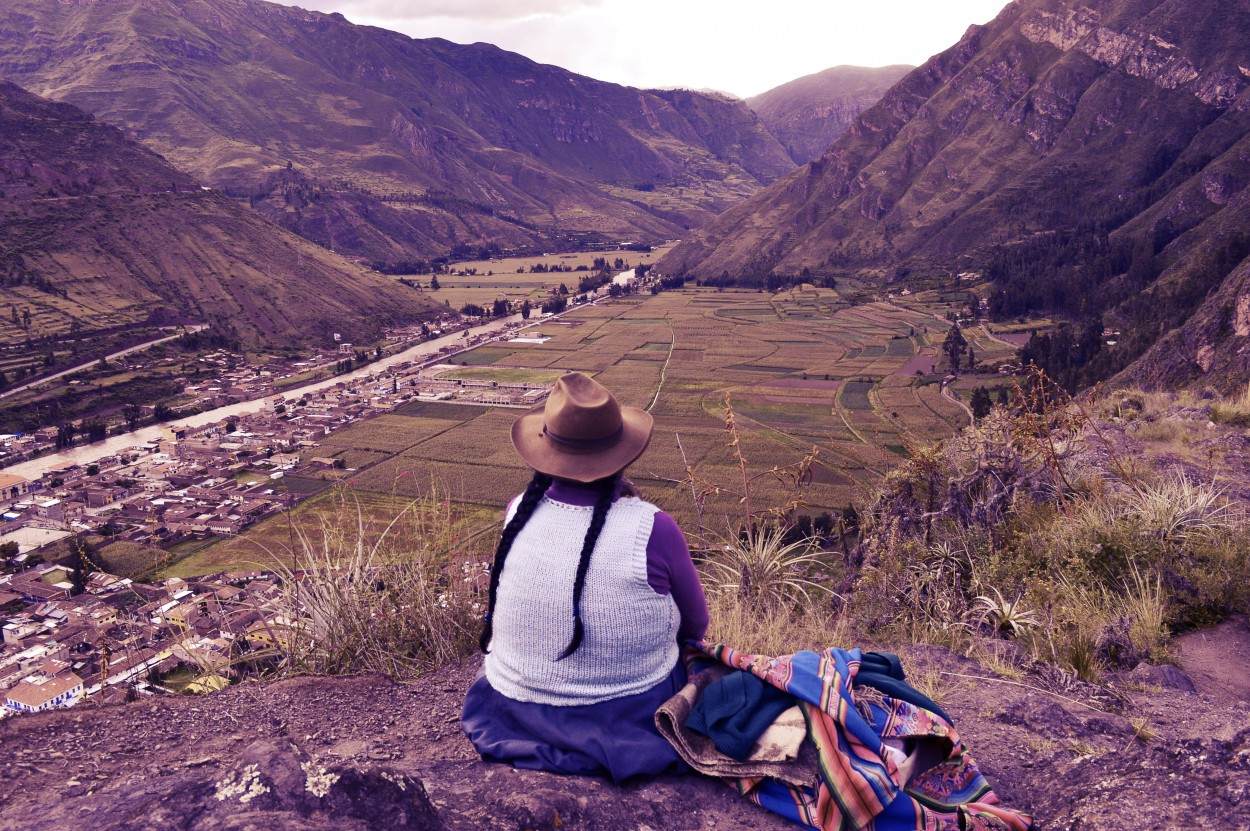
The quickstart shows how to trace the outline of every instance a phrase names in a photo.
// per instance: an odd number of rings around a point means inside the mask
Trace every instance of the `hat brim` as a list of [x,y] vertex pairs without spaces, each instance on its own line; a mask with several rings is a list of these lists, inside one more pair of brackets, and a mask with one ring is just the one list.
[[536,471],[558,478],[587,483],[605,478],[621,471],[640,456],[648,446],[653,430],[653,417],[644,410],[631,407],[621,407],[622,429],[620,439],[610,447],[586,452],[578,452],[561,447],[548,440],[544,430],[544,406],[539,406],[519,417],[512,426],[511,436],[514,447],[523,460]]

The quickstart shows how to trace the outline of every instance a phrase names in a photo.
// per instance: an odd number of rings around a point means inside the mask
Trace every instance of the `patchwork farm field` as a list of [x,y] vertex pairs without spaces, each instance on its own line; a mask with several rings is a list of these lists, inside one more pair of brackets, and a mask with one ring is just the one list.
[[[652,443],[629,473],[647,497],[677,517],[686,528],[725,532],[739,512],[740,473],[725,429],[727,406],[733,409],[742,452],[755,479],[751,493],[756,505],[785,504],[795,493],[767,471],[792,465],[814,451],[816,460],[802,495],[811,514],[863,502],[868,490],[902,459],[909,444],[947,438],[969,421],[963,406],[943,395],[939,346],[951,325],[926,306],[876,302],[851,307],[834,290],[807,288],[770,295],[751,290],[681,289],[578,308],[526,330],[526,337],[548,337],[542,343],[491,343],[459,356],[445,377],[502,383],[548,382],[569,369],[588,373],[610,388],[624,404],[648,409],[657,420]],[[343,490],[378,513],[429,492],[432,484],[476,521],[496,524],[506,503],[523,489],[530,473],[512,449],[508,432],[520,409],[439,402],[414,402],[331,435],[318,453],[342,459],[349,469],[332,491],[318,495],[295,511],[297,520],[306,509],[311,525]],[[290,532],[285,523],[272,520],[229,545],[232,552],[280,547]],[[971,328],[965,330],[981,364],[991,367],[1015,357],[1011,348]],[[992,375],[961,378],[952,388],[964,400],[976,386],[1005,383]],[[696,509],[687,477],[688,467],[707,495],[701,514]],[[221,544],[195,557],[221,567]]]
[[[689,488],[679,485],[690,465],[698,478],[723,489],[705,506],[704,519],[733,512],[740,483],[725,430],[726,401],[734,409],[749,467],[756,473],[792,464],[815,448],[818,462],[804,496],[811,511],[831,510],[861,499],[868,488],[899,459],[907,443],[947,437],[968,421],[962,407],[941,395],[938,375],[902,371],[917,355],[933,357],[950,324],[927,311],[882,302],[851,307],[834,290],[807,288],[770,295],[750,290],[686,289],[580,308],[526,332],[550,338],[544,343],[491,344],[456,358],[466,366],[451,376],[496,381],[548,380],[563,371],[578,370],[596,377],[628,405],[648,408],[657,420],[652,444],[630,471],[649,497],[687,523],[695,519]],[[377,418],[334,435],[335,448],[374,452],[390,446],[393,456],[365,466],[346,480],[348,488],[414,497],[436,476],[455,500],[498,509],[522,488],[529,474],[510,447],[509,428],[518,411],[442,403],[438,431],[425,412],[402,410],[381,427]],[[1010,349],[986,338],[975,339],[982,362],[1010,358]],[[786,490],[769,475],[755,481],[754,492],[761,500],[782,499]],[[387,442],[379,435],[391,429],[404,433]],[[393,419],[416,417],[410,429]]]
[[[162,570],[161,577],[191,577],[228,569],[274,570],[279,567],[298,569],[302,538],[308,541],[313,551],[325,546],[327,529],[360,529],[360,536],[372,545],[384,534],[397,546],[412,545],[424,529],[413,509],[413,497],[400,493],[378,493],[356,488],[334,488],[323,492],[291,510],[265,519],[241,536],[225,540],[193,553]],[[497,522],[496,512],[477,506],[459,506],[454,518],[452,533],[457,543],[467,548],[481,546],[489,550],[494,542],[489,533]],[[334,547],[336,538],[332,536],[329,544]]]

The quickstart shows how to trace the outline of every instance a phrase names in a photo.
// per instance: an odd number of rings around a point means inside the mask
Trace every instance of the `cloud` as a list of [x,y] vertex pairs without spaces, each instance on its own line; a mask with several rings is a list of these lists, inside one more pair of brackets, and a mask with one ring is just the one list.
[[409,21],[435,18],[469,20],[480,22],[506,22],[561,15],[600,6],[603,0],[419,0],[415,3],[411,0],[282,0],[291,5],[299,5],[312,10],[327,12],[339,11],[350,19]]
[[757,0],[279,0],[324,11],[340,11],[352,22],[396,30],[417,38],[438,37],[461,43],[485,42],[598,79],[640,87],[678,86],[719,89],[747,96],[838,64],[872,66],[903,63],[918,64],[957,41],[969,24],[991,20],[1007,0],[876,0],[871,5],[855,0],[782,0],[765,4]]

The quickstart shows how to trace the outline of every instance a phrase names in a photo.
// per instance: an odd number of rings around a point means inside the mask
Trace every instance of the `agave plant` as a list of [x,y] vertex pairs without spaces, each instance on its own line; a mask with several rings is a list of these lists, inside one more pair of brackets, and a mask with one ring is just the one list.
[[1042,623],[1033,612],[1025,608],[1022,604],[1020,595],[1013,601],[1006,601],[998,589],[992,589],[994,596],[982,595],[976,597],[971,611],[979,614],[979,620],[992,626],[995,632],[1011,637],[1015,637],[1029,630],[1041,627]]

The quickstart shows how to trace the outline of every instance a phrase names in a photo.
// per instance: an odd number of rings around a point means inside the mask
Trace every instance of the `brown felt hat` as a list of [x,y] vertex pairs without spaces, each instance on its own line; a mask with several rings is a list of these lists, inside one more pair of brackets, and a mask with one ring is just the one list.
[[590,377],[574,371],[559,378],[545,403],[517,419],[511,430],[512,441],[518,453],[533,469],[554,477],[581,482],[590,482],[610,476],[622,470],[643,453],[650,439],[653,426],[653,417],[642,409],[621,406],[611,392]]

